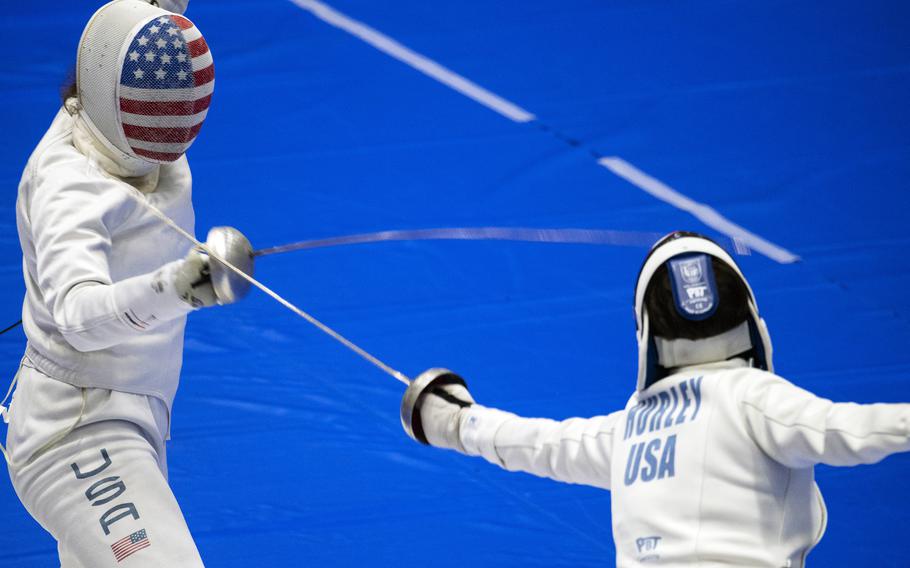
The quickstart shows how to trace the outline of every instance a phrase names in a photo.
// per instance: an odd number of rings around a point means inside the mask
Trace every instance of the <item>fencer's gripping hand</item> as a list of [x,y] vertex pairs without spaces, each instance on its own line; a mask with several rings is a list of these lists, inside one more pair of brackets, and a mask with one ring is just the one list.
[[424,433],[430,445],[442,448],[456,450],[464,454],[465,450],[460,440],[460,426],[462,410],[472,405],[475,401],[465,386],[456,384],[436,386],[426,391],[418,402],[419,415],[421,419]]
[[214,227],[208,233],[205,249],[213,254],[213,259],[204,251],[197,248],[191,251],[174,272],[174,288],[180,298],[192,307],[197,308],[233,303],[246,296],[251,284],[219,260],[225,261],[235,268],[250,276],[253,274],[254,256],[252,247],[248,239],[238,230],[232,227]]
[[203,307],[209,307],[219,303],[212,282],[209,257],[202,250],[192,249],[173,273],[173,288],[181,299],[195,309]]
[[406,432],[417,441],[437,447],[455,450],[465,454],[465,449],[460,438],[460,425],[463,412],[475,402],[462,378],[446,369],[431,369],[421,375],[411,383],[406,391],[402,401],[401,419]]

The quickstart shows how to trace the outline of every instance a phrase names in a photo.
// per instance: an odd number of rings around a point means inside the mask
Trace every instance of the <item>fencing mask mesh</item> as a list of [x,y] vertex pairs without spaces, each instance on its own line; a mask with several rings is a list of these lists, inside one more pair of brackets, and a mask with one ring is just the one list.
[[196,137],[206,116],[214,86],[214,67],[211,53],[201,33],[190,20],[139,0],[116,0],[100,8],[89,22],[82,36],[77,57],[77,89],[83,114],[99,138],[122,155],[150,162],[164,163],[176,160],[185,153]]

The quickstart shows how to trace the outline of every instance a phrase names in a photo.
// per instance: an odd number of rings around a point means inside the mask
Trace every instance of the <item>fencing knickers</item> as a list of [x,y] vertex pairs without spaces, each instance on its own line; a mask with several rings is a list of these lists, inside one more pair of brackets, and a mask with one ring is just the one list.
[[[125,565],[139,567],[200,568],[203,564],[178,504],[167,482],[161,427],[166,431],[166,417],[159,427],[142,427],[130,419],[135,418],[142,424],[153,420],[154,408],[149,406],[149,397],[99,389],[81,389],[53,379],[31,367],[23,366],[19,373],[19,384],[10,410],[11,422],[7,441],[11,459],[10,476],[18,496],[30,514],[56,539],[62,568],[112,568]],[[66,435],[38,453],[33,450],[58,436],[61,426]],[[88,403],[83,405],[83,392],[88,392]],[[79,426],[80,413],[87,423]],[[124,416],[116,420],[118,411]]]

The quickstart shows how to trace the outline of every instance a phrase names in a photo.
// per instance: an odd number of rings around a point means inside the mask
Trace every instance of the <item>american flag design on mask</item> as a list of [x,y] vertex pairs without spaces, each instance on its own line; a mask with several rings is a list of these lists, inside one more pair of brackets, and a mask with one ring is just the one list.
[[111,548],[118,563],[142,549],[149,547],[151,544],[145,529],[141,529],[119,540],[112,545]]
[[119,84],[119,101],[122,126],[127,142],[134,153],[144,159],[156,162],[170,162],[179,158],[190,146],[201,128],[209,107],[214,85],[214,68],[211,53],[199,30],[187,19],[177,14],[158,17],[144,25],[132,40],[125,54]]

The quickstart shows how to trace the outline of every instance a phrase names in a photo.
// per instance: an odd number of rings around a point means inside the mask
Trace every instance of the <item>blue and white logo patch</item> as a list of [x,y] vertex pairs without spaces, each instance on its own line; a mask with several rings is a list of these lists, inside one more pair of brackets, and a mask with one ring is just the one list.
[[674,294],[675,304],[678,312],[686,319],[698,321],[710,317],[716,310],[718,302],[717,287],[709,255],[704,254],[692,254],[673,258],[668,263],[668,270]]

